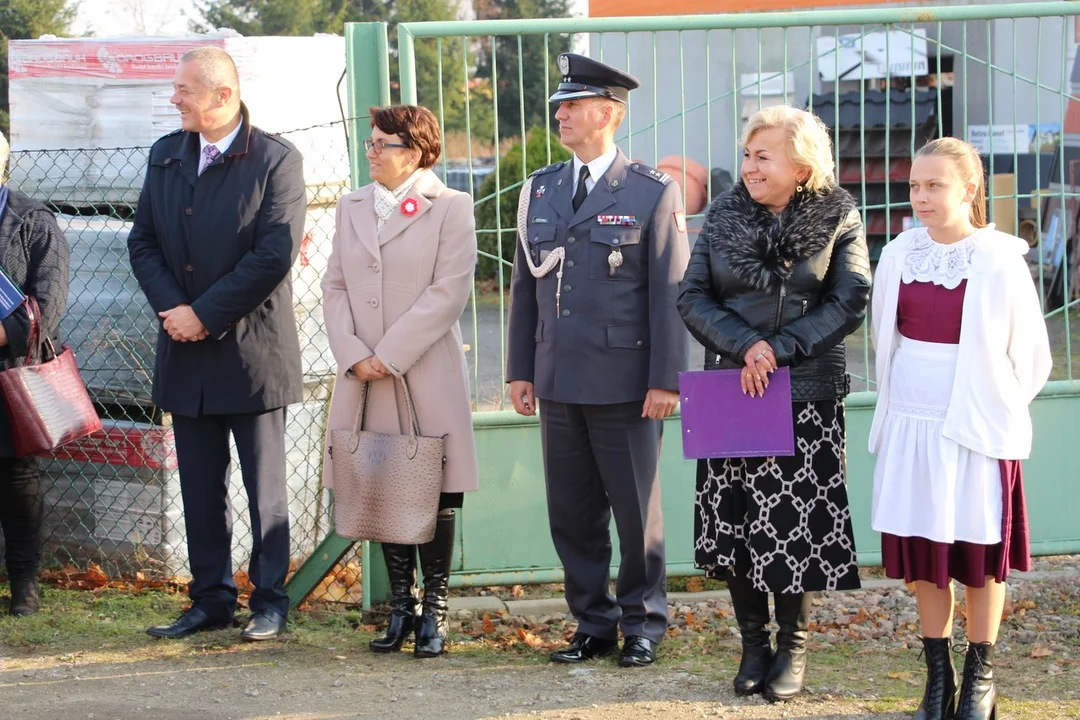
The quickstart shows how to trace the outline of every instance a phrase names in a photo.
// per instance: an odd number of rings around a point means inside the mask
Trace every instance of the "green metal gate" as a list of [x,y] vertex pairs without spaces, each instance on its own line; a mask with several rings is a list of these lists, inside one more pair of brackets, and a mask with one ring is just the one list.
[[[1075,275],[1078,265],[1074,238],[1080,198],[1080,136],[1063,133],[1068,121],[1080,122],[1080,60],[1076,60],[1080,5],[1069,1],[978,6],[668,17],[413,23],[396,27],[401,102],[426,104],[440,117],[446,136],[465,135],[464,172],[476,204],[483,287],[497,292],[477,293],[462,323],[473,323],[470,354],[477,411],[473,416],[481,468],[481,490],[470,495],[461,514],[452,583],[458,586],[560,581],[561,573],[547,527],[538,424],[507,411],[500,379],[505,357],[505,288],[515,247],[514,208],[521,183],[534,165],[514,140],[540,135],[540,165],[560,156],[546,108],[558,50],[574,46],[641,78],[617,141],[631,157],[663,168],[682,181],[693,232],[702,204],[738,174],[740,122],[757,108],[777,101],[812,108],[833,129],[838,179],[860,202],[873,252],[906,226],[908,163],[915,150],[931,137],[950,134],[984,142],[987,159],[992,218],[1012,232],[1033,232],[1036,275],[1054,346],[1055,375],[1033,406],[1036,434],[1034,454],[1025,467],[1034,553],[1080,552],[1080,533],[1073,519],[1080,509],[1080,445],[1073,440],[1070,423],[1080,416],[1080,386],[1074,373],[1073,339],[1079,339]],[[847,400],[849,485],[860,563],[880,563],[879,541],[869,526],[873,460],[865,449],[874,402],[873,353],[864,328],[850,341],[849,361],[858,391]],[[692,574],[693,464],[682,460],[679,442],[665,444],[661,467],[670,576]],[[348,25],[350,108],[355,119],[368,106],[392,101],[385,25]],[[350,546],[333,535],[289,584],[294,601],[302,597]],[[364,547],[364,605],[383,595],[382,567]],[[354,183],[363,184],[367,176],[360,142],[368,128],[355,120],[349,134]],[[492,148],[497,159],[487,166],[474,155],[477,144]],[[668,438],[679,436],[678,417],[667,421]],[[445,154],[440,169],[445,179],[456,169]],[[484,330],[498,327],[498,339],[483,341]],[[708,171],[703,183],[695,163]]]

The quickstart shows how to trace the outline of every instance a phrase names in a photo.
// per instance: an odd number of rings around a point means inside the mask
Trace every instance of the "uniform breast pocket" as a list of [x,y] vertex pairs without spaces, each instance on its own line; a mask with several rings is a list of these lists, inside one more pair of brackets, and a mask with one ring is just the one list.
[[645,271],[640,227],[598,227],[590,230],[590,279],[606,279],[616,281],[626,281],[640,279]]
[[530,226],[528,229],[528,244],[534,265],[540,265],[555,247],[556,235],[557,228],[552,226]]

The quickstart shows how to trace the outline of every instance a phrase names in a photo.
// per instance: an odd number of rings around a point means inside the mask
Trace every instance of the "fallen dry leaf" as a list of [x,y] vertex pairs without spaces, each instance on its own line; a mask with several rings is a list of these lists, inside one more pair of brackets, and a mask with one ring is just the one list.
[[1050,657],[1054,654],[1051,649],[1043,645],[1036,644],[1031,650],[1030,657],[1036,659]]
[[484,633],[495,633],[495,627],[491,620],[490,616],[488,614],[484,614],[482,620],[482,629]]
[[525,594],[524,589],[522,585],[514,585],[511,590],[511,594],[513,598],[518,599],[523,598]]
[[538,649],[544,645],[544,641],[532,633],[522,628],[518,628],[517,634],[521,641],[522,641],[531,648]]

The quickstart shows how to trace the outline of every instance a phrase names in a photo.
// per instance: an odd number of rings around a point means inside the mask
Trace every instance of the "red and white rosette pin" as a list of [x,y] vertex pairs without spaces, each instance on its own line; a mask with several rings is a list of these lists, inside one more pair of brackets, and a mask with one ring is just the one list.
[[417,213],[419,209],[419,204],[414,198],[406,198],[401,204],[400,208],[402,213],[407,217],[411,217]]

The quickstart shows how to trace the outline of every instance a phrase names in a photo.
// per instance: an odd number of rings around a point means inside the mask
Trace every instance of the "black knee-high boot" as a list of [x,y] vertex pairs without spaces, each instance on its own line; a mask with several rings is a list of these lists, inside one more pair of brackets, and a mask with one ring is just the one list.
[[385,636],[370,641],[369,646],[375,652],[385,653],[398,651],[407,637],[412,633],[417,623],[419,606],[416,583],[417,549],[415,545],[406,545],[383,543],[382,548],[390,582],[392,597],[392,609]]
[[37,581],[41,557],[43,510],[43,501],[40,483],[40,467],[37,458],[0,459],[0,524],[3,530],[6,547],[6,565],[11,589],[10,612],[14,615],[27,615],[37,612],[40,607],[40,595]]
[[431,542],[419,546],[420,562],[423,574],[424,591],[420,624],[417,629],[414,654],[418,657],[435,657],[444,653],[448,626],[447,621],[449,577],[456,516],[451,512],[438,515],[435,535]]
[[737,695],[745,696],[761,692],[772,660],[772,652],[768,627],[769,618],[768,593],[754,589],[751,579],[731,573],[727,582],[742,640],[742,656],[738,672],[734,680],[734,690]]
[[794,698],[802,691],[806,664],[806,649],[812,593],[789,594],[785,593],[774,593],[775,615],[778,626],[776,653],[764,686],[764,696],[771,701],[784,701]]
[[952,659],[951,638],[927,638],[922,638],[927,667],[927,679],[923,699],[912,720],[951,720],[956,710],[958,685],[956,670]]
[[994,645],[988,642],[978,643],[969,642],[963,670],[961,691],[955,716],[956,720],[996,720],[996,690],[993,673],[993,663]]

